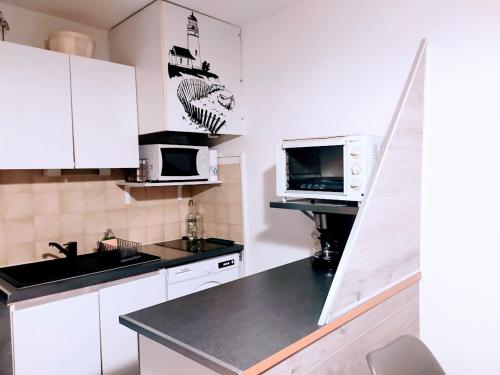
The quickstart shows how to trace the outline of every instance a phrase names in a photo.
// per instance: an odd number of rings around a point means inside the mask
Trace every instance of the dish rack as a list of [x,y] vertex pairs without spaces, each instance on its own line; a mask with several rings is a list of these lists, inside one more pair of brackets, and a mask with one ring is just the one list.
[[140,251],[142,247],[141,243],[116,238],[111,240],[101,241],[97,241],[97,251],[102,253],[107,252],[113,252],[119,256],[122,262],[129,261],[140,257]]

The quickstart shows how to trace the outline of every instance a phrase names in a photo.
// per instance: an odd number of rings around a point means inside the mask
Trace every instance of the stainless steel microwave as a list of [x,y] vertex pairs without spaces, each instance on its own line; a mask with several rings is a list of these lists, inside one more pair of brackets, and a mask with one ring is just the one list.
[[284,140],[279,146],[277,158],[277,195],[283,197],[354,201],[361,201],[366,190],[372,170],[379,156],[383,137],[359,135],[308,139]]
[[209,168],[209,148],[205,146],[194,146],[161,144],[153,144],[151,145],[141,145],[139,149],[140,159],[147,159],[148,167],[148,180],[153,181],[185,181],[208,180]]

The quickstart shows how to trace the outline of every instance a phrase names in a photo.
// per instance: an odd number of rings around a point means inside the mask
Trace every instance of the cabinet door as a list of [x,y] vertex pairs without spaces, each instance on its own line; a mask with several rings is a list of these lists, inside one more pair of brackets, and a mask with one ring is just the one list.
[[151,306],[166,301],[166,278],[163,272],[161,274],[99,290],[101,329],[102,365],[103,375],[135,375],[139,374],[137,334],[119,323],[119,316]]
[[135,75],[135,69],[128,66],[92,59],[75,56],[70,57],[71,72],[75,163],[76,168],[138,168],[138,132]]
[[163,51],[165,51],[164,65],[167,117],[167,130],[190,132],[210,132],[220,134],[243,134],[243,122],[241,118],[242,99],[241,92],[241,48],[240,29],[235,26],[176,5],[164,2],[163,7],[164,26]]
[[90,293],[13,312],[13,346],[15,374],[20,375],[46,374],[55,375],[97,375],[101,373],[100,353],[98,293]]
[[1,84],[0,95],[0,169],[61,169],[74,167],[73,154],[69,60],[68,55],[4,42],[0,42],[0,80]]

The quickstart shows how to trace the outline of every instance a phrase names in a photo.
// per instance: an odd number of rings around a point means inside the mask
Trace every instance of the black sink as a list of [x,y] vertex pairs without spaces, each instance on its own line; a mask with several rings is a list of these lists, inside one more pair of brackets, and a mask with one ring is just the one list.
[[119,251],[105,251],[107,252],[94,253],[78,256],[75,258],[65,258],[19,265],[0,268],[0,278],[6,281],[16,288],[20,289],[73,278],[112,270],[153,261],[161,259],[156,256],[139,252],[135,257],[128,259],[122,259],[120,255]]

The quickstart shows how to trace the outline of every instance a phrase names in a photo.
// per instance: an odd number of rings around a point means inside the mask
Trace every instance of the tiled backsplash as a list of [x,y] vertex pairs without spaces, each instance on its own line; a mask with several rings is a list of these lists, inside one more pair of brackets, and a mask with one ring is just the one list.
[[187,199],[177,200],[176,189],[159,187],[132,190],[132,203],[125,206],[123,190],[115,184],[122,179],[120,171],[109,177],[90,175],[73,175],[54,178],[43,176],[42,171],[15,171],[0,171],[0,265],[20,263],[42,259],[42,254],[49,252],[57,254],[57,250],[48,247],[48,241],[65,242],[76,240],[79,245],[79,254],[93,251],[96,241],[101,239],[105,230],[110,227],[118,237],[146,243],[179,238],[183,221]]
[[239,243],[243,243],[243,225],[242,202],[241,179],[240,164],[225,164],[219,163],[219,178],[223,181],[222,185],[208,188],[205,186],[194,186],[192,189],[192,196],[198,207],[202,215],[204,231],[204,237],[215,237],[229,239],[233,240]]
[[184,221],[187,210],[187,203],[192,193],[195,200],[200,202],[200,208],[203,213],[206,230],[205,236],[216,236],[242,242],[241,193],[239,165],[220,165],[220,177],[224,182],[221,186],[199,189],[183,189],[183,200],[177,200],[177,191],[175,187],[136,188],[131,190],[132,200],[130,205],[125,205],[123,190],[115,184],[123,179],[121,171],[113,171],[113,176],[81,175],[68,175],[60,177],[44,177],[41,170],[21,171],[0,171],[0,266],[41,260],[44,253],[58,254],[56,249],[47,247],[49,241],[63,242],[78,241],[79,254],[93,251],[96,241],[101,239],[105,230],[111,227],[117,237],[145,243],[157,242],[179,238],[184,232]]

